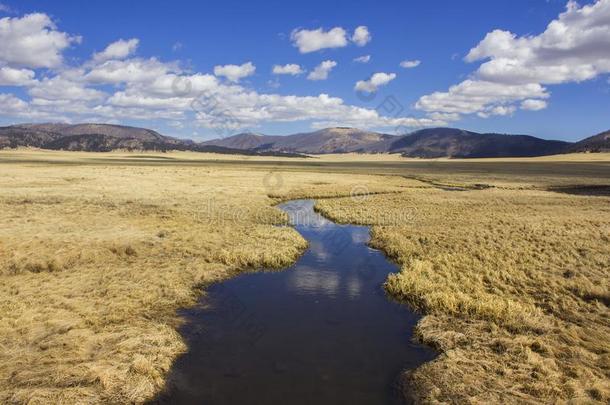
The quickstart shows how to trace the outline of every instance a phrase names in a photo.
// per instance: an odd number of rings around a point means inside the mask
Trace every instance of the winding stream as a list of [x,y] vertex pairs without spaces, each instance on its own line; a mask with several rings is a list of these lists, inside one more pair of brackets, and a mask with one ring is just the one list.
[[402,397],[398,385],[401,370],[414,368],[434,357],[433,350],[411,342],[413,328],[419,317],[405,306],[395,303],[386,296],[382,286],[388,274],[399,270],[382,253],[367,246],[369,227],[335,224],[314,212],[312,200],[296,200],[278,206],[288,213],[296,229],[311,245],[294,265],[283,271],[248,273],[212,286],[199,306],[182,312],[187,321],[180,331],[188,344],[189,350],[175,362],[169,380],[168,391],[155,402],[189,404],[193,403],[212,404],[369,404],[402,403]]

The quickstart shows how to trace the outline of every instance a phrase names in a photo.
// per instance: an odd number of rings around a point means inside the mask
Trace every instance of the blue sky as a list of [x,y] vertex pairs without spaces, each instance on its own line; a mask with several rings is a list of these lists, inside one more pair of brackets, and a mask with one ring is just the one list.
[[[169,135],[205,140],[246,130],[274,134],[294,133],[331,125],[357,126],[388,132],[406,132],[424,126],[453,126],[477,131],[533,134],[545,138],[576,140],[610,128],[610,0],[599,0],[567,5],[566,1],[544,0],[437,2],[393,1],[313,1],[303,2],[257,1],[189,2],[185,1],[103,2],[0,0],[0,26],[4,24],[6,36],[0,41],[0,95],[0,124],[37,121],[108,122],[151,127]],[[273,74],[274,65],[298,65],[299,74]],[[38,41],[36,49],[27,50],[21,29]],[[332,66],[326,75],[310,75],[325,60]],[[546,29],[553,20],[566,31],[559,35]],[[403,61],[420,62],[416,67],[400,67]],[[177,86],[189,82],[191,91],[178,91]],[[370,56],[368,63],[354,62],[354,58]],[[107,46],[122,40],[118,45],[104,53]],[[129,77],[122,76],[125,68],[131,69]],[[361,35],[354,37],[357,26]]]

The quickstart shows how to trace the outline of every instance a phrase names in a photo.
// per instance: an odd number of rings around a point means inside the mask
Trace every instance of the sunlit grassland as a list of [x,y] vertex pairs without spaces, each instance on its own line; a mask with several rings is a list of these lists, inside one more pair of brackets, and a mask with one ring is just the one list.
[[[372,225],[372,245],[381,249],[400,264],[401,272],[389,276],[385,287],[391,295],[423,311],[426,315],[416,327],[420,340],[440,350],[440,357],[406,376],[421,401],[495,403],[570,400],[607,402],[610,398],[609,384],[610,356],[610,197],[575,196],[536,190],[490,188],[485,190],[449,191],[434,189],[414,189],[399,194],[371,196],[362,202],[348,198],[318,201],[316,208],[325,215],[340,222],[356,222]],[[382,216],[399,218],[400,224],[377,223]],[[406,209],[411,215],[401,215]]]
[[286,221],[285,215],[273,206],[278,200],[267,195],[285,188],[319,187],[323,193],[349,192],[354,184],[389,188],[373,176],[351,176],[343,181],[343,175],[299,173],[277,175],[265,170],[247,170],[237,166],[205,167],[147,164],[128,166],[117,164],[55,164],[45,160],[32,163],[32,158],[79,160],[83,154],[58,153],[22,156],[18,152],[10,156],[16,162],[0,164],[0,314],[0,402],[72,403],[77,402],[143,402],[163,388],[164,379],[173,359],[186,348],[175,328],[179,323],[175,310],[194,304],[204,286],[248,268],[280,268],[292,263],[306,247],[306,241],[290,227],[277,227]]
[[372,242],[400,264],[401,272],[388,278],[386,290],[427,314],[418,325],[418,336],[441,351],[440,357],[407,377],[422,400],[492,402],[549,401],[574,399],[608,401],[610,323],[608,318],[610,243],[610,198],[603,196],[578,196],[547,191],[551,186],[608,185],[610,177],[609,161],[591,155],[510,161],[416,161],[391,157],[330,156],[301,159],[226,156],[189,153],[124,153],[94,154],[19,150],[0,153],[0,403],[144,402],[161,390],[172,361],[187,348],[175,330],[180,321],[175,310],[194,304],[209,283],[227,278],[249,268],[280,268],[292,263],[307,246],[303,238],[290,227],[283,227],[287,217],[273,205],[290,198],[318,198],[317,209],[337,221],[372,225]]

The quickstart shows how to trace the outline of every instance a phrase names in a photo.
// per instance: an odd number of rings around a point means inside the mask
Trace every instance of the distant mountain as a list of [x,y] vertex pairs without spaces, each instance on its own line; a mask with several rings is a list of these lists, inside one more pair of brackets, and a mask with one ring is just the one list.
[[282,136],[272,136],[249,133],[241,133],[230,137],[211,140],[213,141],[202,142],[202,145],[210,145],[230,148],[237,149],[248,150],[260,148],[262,146],[274,143],[278,138],[282,138]]
[[68,124],[46,123],[44,124],[26,124],[15,126],[22,128],[61,134],[62,136],[85,135],[102,135],[122,139],[132,139],[150,142],[177,142],[175,138],[164,136],[153,130],[142,128],[126,126],[106,124]]
[[571,144],[567,142],[546,140],[531,136],[520,135],[484,134],[451,128],[429,128],[419,130],[395,140],[389,147],[389,152],[395,153],[400,152],[403,156],[432,158],[443,157],[468,158],[499,157],[526,157],[548,155],[561,153]]
[[177,139],[162,135],[152,130],[125,126],[102,124],[79,124],[75,125],[61,124],[25,124],[0,128],[0,147],[10,147],[29,146],[47,149],[79,151],[107,151],[119,149],[138,150],[165,150],[178,148],[182,146],[183,142]]
[[281,136],[271,136],[252,134],[240,134],[222,139],[209,141],[202,144],[229,147],[239,149],[253,149],[261,151],[274,151],[316,154],[356,152],[387,152],[387,147],[372,151],[370,146],[399,138],[395,136],[351,128],[338,127],[324,129],[312,132]]
[[461,158],[506,157],[529,157],[574,152],[610,151],[610,130],[575,143],[542,139],[526,135],[511,135],[491,133],[480,133],[453,128],[427,128],[400,136],[343,127],[330,128],[284,136],[273,136],[251,133],[244,133],[225,138],[200,143],[168,137],[149,129],[107,124],[24,124],[0,128],[0,149],[28,146],[46,149],[101,152],[120,149],[131,150],[182,150],[233,154],[287,156],[302,156],[306,154],[347,153],[396,153],[409,157],[432,158],[446,157]]
[[25,124],[5,127],[0,127],[0,148],[33,147],[56,150],[103,152],[115,150],[146,150],[161,151],[176,150],[248,155],[262,155],[303,156],[293,153],[279,153],[271,151],[258,152],[249,149],[233,148],[211,145],[202,145],[189,140],[182,140],[162,135],[155,131],[149,129],[125,126],[104,124]]
[[357,152],[368,153],[400,153],[405,156],[426,158],[449,157],[471,158],[478,157],[522,157],[548,155],[562,153],[571,143],[559,141],[551,141],[525,135],[482,134],[453,128],[431,128],[419,130],[403,136],[389,135],[349,128],[329,128],[313,132],[282,136],[269,136],[254,134],[241,134],[218,140],[209,141],[204,144],[261,151],[291,152],[315,154]]
[[610,152],[610,130],[601,133],[597,135],[584,139],[572,145],[567,150],[574,153],[579,152]]

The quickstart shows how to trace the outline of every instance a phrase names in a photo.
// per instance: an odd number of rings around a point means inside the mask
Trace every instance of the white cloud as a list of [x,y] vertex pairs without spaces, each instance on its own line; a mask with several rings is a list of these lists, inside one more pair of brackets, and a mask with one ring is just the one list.
[[51,121],[60,122],[68,121],[68,118],[60,113],[48,112],[34,108],[27,102],[11,94],[0,94],[0,116],[16,118],[23,120]]
[[180,75],[173,73],[161,75],[147,82],[141,83],[130,83],[127,90],[132,90],[145,95],[165,98],[168,97],[186,97],[195,95],[204,92],[213,91],[219,87],[219,81],[215,76],[208,74],[197,73],[190,75]]
[[93,59],[96,62],[101,62],[113,59],[123,59],[133,54],[136,50],[139,44],[139,39],[133,38],[134,39],[125,40],[121,39],[108,45],[104,51],[94,54]]
[[516,107],[512,105],[499,105],[494,107],[487,107],[481,111],[478,112],[477,115],[483,118],[487,118],[491,116],[506,116],[511,115],[516,111]]
[[87,88],[84,84],[72,81],[60,76],[56,76],[52,78],[46,78],[43,80],[36,83],[29,91],[30,96],[50,100],[71,100],[94,101],[98,101],[104,99],[105,93],[91,88]]
[[92,83],[103,84],[113,84],[151,81],[170,72],[178,72],[179,70],[175,64],[170,64],[159,62],[156,58],[146,59],[141,59],[136,58],[124,60],[110,60],[92,68],[85,76],[86,80]]
[[11,18],[7,17],[0,19],[0,63],[16,66],[35,68],[45,67],[49,68],[61,65],[63,61],[62,52],[73,43],[80,42],[80,37],[72,36],[59,31],[48,15],[40,13],[26,15],[20,18]]
[[254,74],[256,69],[252,62],[248,62],[241,65],[225,65],[221,66],[219,65],[214,67],[214,74],[217,76],[221,76],[226,77],[229,81],[234,82],[238,82],[245,77],[250,76]]
[[31,70],[27,69],[16,69],[8,67],[0,67],[0,86],[25,86],[34,83],[35,72]]
[[277,122],[314,121],[314,127],[337,126],[338,124],[354,126],[363,128],[384,127],[441,125],[444,123],[425,118],[421,119],[406,117],[388,117],[380,116],[377,110],[347,105],[342,99],[324,94],[316,96],[286,96],[275,94],[260,94],[252,91],[234,92],[225,93],[225,89],[221,89],[216,99],[222,104],[222,108],[230,112],[230,117],[224,122],[217,117],[205,111],[197,116],[199,124],[209,127],[225,126],[237,128],[250,127],[263,122],[273,121]]
[[285,65],[274,65],[272,70],[273,74],[280,75],[286,75],[286,74],[295,76],[304,73],[304,70],[297,64],[287,64]]
[[545,100],[533,99],[527,99],[521,102],[520,108],[524,110],[537,111],[545,109],[547,107],[547,103]]
[[361,47],[364,46],[371,41],[371,35],[368,29],[368,27],[364,26],[358,26],[355,30],[353,35],[352,36],[352,40],[356,45]]
[[136,91],[119,91],[112,95],[108,100],[108,104],[123,107],[138,107],[156,109],[172,109],[187,110],[190,102],[188,99],[179,97],[155,97],[139,93]]
[[307,79],[317,81],[322,80],[326,80],[329,74],[333,68],[337,66],[337,62],[330,60],[326,60],[319,64],[307,77]]
[[291,33],[291,40],[293,41],[293,45],[298,48],[300,53],[309,53],[328,48],[338,48],[347,46],[348,43],[346,30],[340,27],[335,27],[326,32],[321,28],[314,30],[299,29],[295,30]]
[[474,80],[469,79],[457,85],[451,86],[447,92],[437,92],[421,97],[416,104],[416,108],[422,110],[429,112],[456,113],[475,113],[481,111],[486,111],[498,105],[504,105],[528,98],[547,98],[549,95],[544,87],[537,83],[517,85],[508,85],[497,83]]
[[[220,129],[229,133],[234,130],[253,127],[265,122],[311,122],[314,127],[349,125],[365,128],[394,128],[400,126],[416,127],[435,125],[443,125],[444,121],[431,118],[391,117],[381,116],[377,110],[348,105],[340,98],[327,95],[309,96],[262,94],[235,84],[222,84],[213,75],[198,73],[187,76],[171,73],[146,81],[125,82],[125,88],[117,91],[108,97],[97,90],[86,87],[87,81],[75,82],[60,76],[45,80],[29,91],[33,99],[28,103],[12,96],[0,104],[0,116],[59,121],[68,120],[67,116],[83,120],[93,120],[107,122],[114,120],[167,120],[174,121],[193,120],[197,126]],[[71,76],[75,80],[81,70],[75,69]],[[10,108],[1,108],[5,104],[9,104]]]
[[[253,127],[268,122],[306,122],[315,127],[338,125],[350,125],[366,128],[389,128],[401,126],[415,127],[444,124],[445,120],[433,118],[396,117],[382,116],[378,110],[345,104],[342,99],[325,94],[311,95],[283,95],[272,93],[261,93],[236,83],[242,78],[255,72],[255,66],[250,62],[243,65],[216,66],[214,74],[228,78],[226,82],[209,73],[183,71],[177,62],[164,62],[154,58],[145,59],[131,56],[138,45],[135,40],[115,42],[88,61],[47,71],[40,80],[35,70],[17,66],[17,58],[0,60],[0,84],[26,86],[26,94],[22,99],[13,94],[0,94],[0,117],[33,121],[67,121],[128,122],[134,120],[153,120],[152,126],[163,125],[157,121],[162,120],[178,128],[177,122],[185,123],[189,120],[198,127],[236,129]],[[338,63],[327,59],[310,74],[309,79],[322,81]],[[275,73],[294,74],[304,70],[297,65],[290,64],[276,68]],[[56,60],[50,63],[57,68],[62,61],[59,45]],[[61,34],[68,38],[66,46],[73,42],[68,34]],[[7,47],[3,42],[0,46],[5,56]],[[54,26],[47,29],[47,33],[57,31]],[[7,38],[6,31],[0,34]]]
[[610,72],[610,0],[600,0],[591,4],[581,7],[574,1],[568,2],[566,10],[548,25],[545,31],[538,35],[520,37],[508,31],[496,30],[491,32],[475,47],[471,49],[464,59],[469,62],[488,60],[478,69],[477,76],[484,80],[506,83],[533,83],[552,84],[570,82],[578,82],[594,78],[598,75]]
[[420,65],[422,61],[418,60],[405,60],[401,62],[400,61],[400,66],[406,69],[413,68],[414,68]]
[[11,94],[0,94],[0,111],[4,114],[10,114],[8,113],[15,114],[22,113],[26,111],[28,107],[27,103]]
[[[550,97],[543,85],[548,85],[589,80],[606,73],[610,73],[610,0],[599,0],[594,3],[580,7],[575,1],[569,1],[565,11],[548,24],[544,32],[538,35],[520,36],[504,30],[495,30],[487,34],[484,39],[471,49],[465,58],[467,62],[484,61],[471,78],[450,88],[448,92],[439,92],[424,96],[417,102],[417,108],[431,112],[480,113],[484,116],[495,115],[516,109],[515,104],[521,102],[522,109],[539,110],[546,107],[545,99]],[[476,97],[468,98],[467,93],[477,91]]]
[[368,63],[371,59],[371,55],[365,55],[358,57],[352,60],[355,62],[362,63]]
[[449,113],[433,112],[428,114],[428,117],[434,120],[447,122],[456,121],[460,120],[461,118],[459,114],[455,113]]
[[376,92],[380,86],[384,86],[396,78],[396,74],[392,73],[386,73],[380,72],[372,75],[371,78],[365,81],[358,81],[355,86],[355,90],[370,93]]

